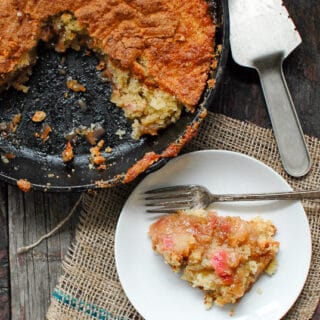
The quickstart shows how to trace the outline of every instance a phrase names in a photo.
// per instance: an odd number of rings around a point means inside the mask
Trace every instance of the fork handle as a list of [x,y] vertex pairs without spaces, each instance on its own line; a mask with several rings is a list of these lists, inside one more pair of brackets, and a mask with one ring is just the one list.
[[238,201],[242,201],[265,200],[295,200],[316,199],[320,199],[320,190],[312,190],[310,191],[294,191],[288,192],[270,193],[248,194],[244,194],[212,195],[212,202],[221,202]]

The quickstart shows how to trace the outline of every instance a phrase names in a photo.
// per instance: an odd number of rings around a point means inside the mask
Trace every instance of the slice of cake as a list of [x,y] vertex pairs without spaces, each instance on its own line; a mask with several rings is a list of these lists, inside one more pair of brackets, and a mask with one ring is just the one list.
[[276,229],[272,222],[256,218],[249,221],[243,220],[239,217],[227,217],[219,216],[213,211],[193,210],[185,212],[178,212],[161,218],[150,226],[149,234],[152,241],[153,249],[162,256],[175,272],[181,272],[183,280],[187,281],[194,287],[201,289],[204,293],[206,307],[210,308],[214,303],[221,306],[238,301],[253,284],[262,272],[273,273],[276,265],[275,258],[279,248],[279,243],[273,239]]

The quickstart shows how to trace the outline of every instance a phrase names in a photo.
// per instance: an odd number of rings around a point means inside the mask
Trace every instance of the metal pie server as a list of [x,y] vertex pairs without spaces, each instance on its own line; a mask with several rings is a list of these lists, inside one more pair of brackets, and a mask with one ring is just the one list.
[[230,26],[230,40],[233,59],[240,65],[256,69],[259,75],[268,110],[283,166],[288,174],[295,177],[300,177],[308,173],[311,167],[311,159],[304,139],[303,132],[293,102],[284,77],[282,66],[284,60],[301,42],[301,38],[281,0],[229,0]]

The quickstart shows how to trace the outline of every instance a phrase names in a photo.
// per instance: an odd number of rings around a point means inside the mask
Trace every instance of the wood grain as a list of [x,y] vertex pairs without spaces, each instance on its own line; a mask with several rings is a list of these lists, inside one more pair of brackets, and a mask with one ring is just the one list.
[[0,288],[0,320],[5,320],[10,319],[10,300],[8,288]]
[[8,190],[9,234],[10,269],[11,289],[11,307],[12,319],[26,319],[24,320],[44,319],[49,303],[51,294],[56,283],[57,279],[61,272],[61,261],[70,243],[72,235],[72,231],[75,221],[65,228],[57,235],[40,244],[37,248],[26,254],[20,255],[16,254],[18,248],[27,244],[33,243],[41,236],[49,231],[66,215],[68,210],[79,196],[79,194],[50,194],[34,191],[27,193],[23,193],[15,187],[9,186]]
[[8,285],[9,287],[9,277],[8,254],[8,241],[7,218],[7,185],[4,183],[0,183],[0,320],[5,320],[9,319],[10,301]]

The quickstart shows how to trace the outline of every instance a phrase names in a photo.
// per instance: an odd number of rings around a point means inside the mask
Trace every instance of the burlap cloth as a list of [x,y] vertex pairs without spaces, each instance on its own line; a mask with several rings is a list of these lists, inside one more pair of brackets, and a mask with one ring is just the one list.
[[[114,258],[114,239],[116,223],[122,207],[127,197],[134,186],[128,185],[99,191],[95,194],[85,194],[83,200],[83,207],[73,243],[63,262],[63,272],[53,293],[50,307],[47,314],[48,320],[87,319],[113,320],[128,319],[133,320],[143,319],[135,310],[126,297],[118,280]],[[319,188],[320,176],[320,143],[318,139],[306,136],[306,140],[313,159],[313,166],[311,171],[306,177],[298,179],[291,178],[285,174],[282,168],[273,135],[271,130],[262,128],[250,123],[238,121],[219,114],[209,113],[199,132],[198,136],[185,148],[184,152],[205,149],[223,149],[237,151],[255,157],[279,172],[291,185],[295,189],[306,189]],[[311,318],[319,300],[320,294],[320,203],[315,201],[304,201],[304,207],[308,216],[312,234],[313,250],[311,267],[307,281],[301,295],[284,319],[306,320]]]

